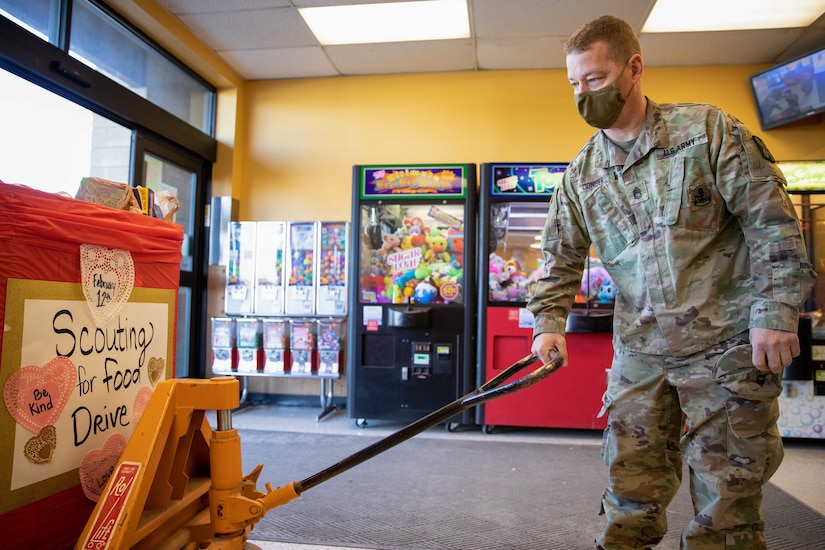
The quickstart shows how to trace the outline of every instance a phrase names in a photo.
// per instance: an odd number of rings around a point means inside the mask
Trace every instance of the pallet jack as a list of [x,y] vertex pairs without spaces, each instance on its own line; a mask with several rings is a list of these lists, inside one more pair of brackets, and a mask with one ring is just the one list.
[[[249,475],[242,475],[240,436],[232,426],[231,410],[239,407],[239,383],[236,377],[224,376],[208,379],[169,379],[158,384],[79,539],[76,550],[135,549],[144,550],[240,550],[246,547],[248,537],[254,526],[269,510],[289,502],[311,488],[383,452],[429,428],[445,422],[463,410],[532,385],[553,373],[562,365],[563,359],[555,354],[551,361],[516,380],[505,384],[514,374],[537,361],[534,355],[521,359],[475,390],[344,459],[336,464],[301,481],[294,481],[274,489],[267,483],[265,492],[257,491],[256,484],[263,467],[260,463]],[[205,414],[209,409],[217,412],[217,429],[211,428]]]

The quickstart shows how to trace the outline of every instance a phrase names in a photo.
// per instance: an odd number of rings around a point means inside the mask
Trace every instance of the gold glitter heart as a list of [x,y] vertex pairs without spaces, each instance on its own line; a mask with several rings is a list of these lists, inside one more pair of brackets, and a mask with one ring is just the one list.
[[160,380],[165,370],[165,359],[158,357],[151,357],[148,362],[148,368],[147,366],[149,380],[153,388]]
[[46,464],[51,462],[54,456],[57,442],[57,434],[54,425],[47,425],[40,430],[39,434],[29,439],[24,446],[24,454],[29,461],[35,464]]

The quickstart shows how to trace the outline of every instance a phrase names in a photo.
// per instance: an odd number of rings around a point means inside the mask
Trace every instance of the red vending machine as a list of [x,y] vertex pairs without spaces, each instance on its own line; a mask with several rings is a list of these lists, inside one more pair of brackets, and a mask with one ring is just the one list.
[[[351,288],[348,326],[350,346],[347,361],[348,396],[347,411],[360,427],[369,419],[414,421],[470,392],[475,380],[475,268],[476,190],[475,165],[460,164],[440,165],[390,165],[354,167]],[[446,426],[473,422],[472,412],[466,411]]]
[[[542,273],[543,258],[540,246],[540,239],[554,188],[561,182],[566,166],[560,163],[491,163],[481,165],[479,233],[479,313],[477,354],[479,367],[477,382],[479,386],[497,375],[516,360],[529,354],[532,340],[533,318],[526,306]],[[606,418],[598,418],[612,357],[612,304],[615,293],[607,273],[594,255],[590,260],[568,324],[566,337],[569,356],[569,366],[558,371],[548,381],[476,407],[476,421],[489,433],[496,426],[598,429],[606,427]]]

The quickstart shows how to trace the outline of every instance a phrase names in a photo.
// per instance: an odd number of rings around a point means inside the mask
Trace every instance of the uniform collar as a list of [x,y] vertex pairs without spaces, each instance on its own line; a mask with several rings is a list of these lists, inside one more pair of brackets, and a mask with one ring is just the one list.
[[628,155],[618,147],[600,130],[593,138],[598,150],[597,166],[601,168],[616,167],[623,171],[631,166],[649,154],[652,149],[665,146],[668,142],[667,132],[658,104],[646,97],[647,103],[645,126],[633,148]]

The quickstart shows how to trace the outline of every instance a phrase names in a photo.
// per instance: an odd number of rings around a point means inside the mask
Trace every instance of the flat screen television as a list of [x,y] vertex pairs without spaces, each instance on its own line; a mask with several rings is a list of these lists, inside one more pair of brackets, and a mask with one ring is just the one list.
[[767,130],[825,112],[825,48],[816,51],[750,76],[750,81],[762,129]]

